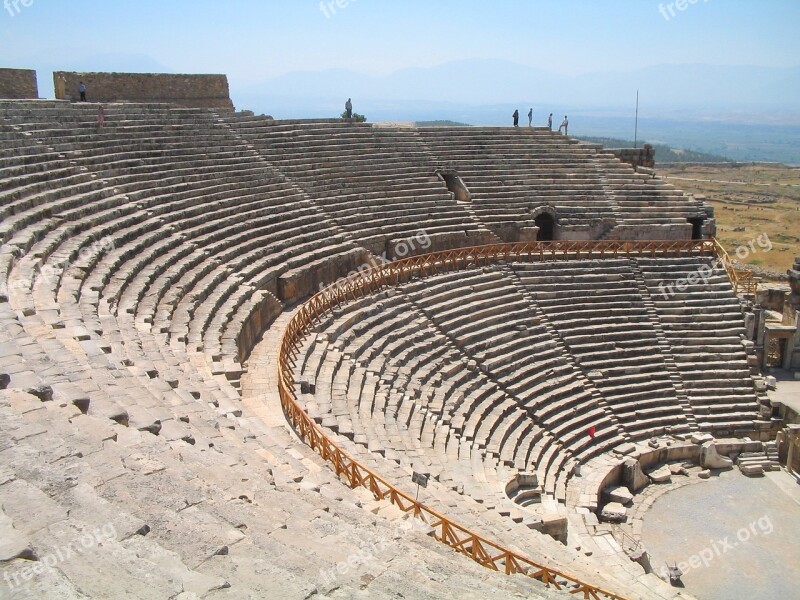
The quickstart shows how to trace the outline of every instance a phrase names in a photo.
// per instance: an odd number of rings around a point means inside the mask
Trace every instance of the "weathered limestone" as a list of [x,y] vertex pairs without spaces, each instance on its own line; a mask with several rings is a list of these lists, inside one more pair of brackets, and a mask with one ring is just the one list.
[[657,484],[670,483],[672,475],[669,465],[663,465],[658,468],[652,471],[648,475],[652,482]]
[[626,148],[622,149],[612,148],[608,150],[623,162],[629,164],[639,171],[639,167],[644,167],[652,170],[655,166],[655,150],[653,146],[649,144],[645,144],[640,148]]
[[733,467],[733,461],[729,458],[719,455],[714,441],[707,441],[702,444],[700,463],[704,468],[715,469],[727,469]]
[[38,98],[38,87],[36,71],[32,70],[0,68],[0,99],[34,99]]
[[161,102],[183,107],[223,109],[231,111],[234,109],[230,96],[227,75],[208,75],[124,73],[98,73],[54,72],[55,98],[63,100],[79,100],[78,89],[82,81],[87,87],[87,100],[94,102]]
[[650,481],[643,471],[639,461],[633,458],[628,458],[623,462],[622,479],[622,483],[627,487],[629,491],[635,494],[648,485]]
[[[364,263],[464,245],[497,242],[505,234],[535,235],[547,226],[539,217],[553,215],[570,235],[616,237],[663,228],[679,238],[699,204],[642,179],[598,149],[534,133],[519,143],[493,130],[455,131],[453,145],[440,132],[377,130],[343,123],[290,123],[159,104],[107,104],[105,128],[97,128],[97,105],[0,102],[6,130],[0,157],[0,375],[0,446],[0,492],[2,545],[0,576],[15,572],[33,547],[43,558],[81,534],[112,524],[118,536],[79,561],[36,579],[31,595],[113,597],[116,584],[138,597],[223,594],[299,598],[340,594],[453,596],[465,586],[481,597],[550,594],[522,578],[500,579],[433,543],[427,532],[399,537],[393,529],[404,517],[363,490],[348,490],[315,454],[290,437],[275,397],[275,364],[252,381],[246,359],[262,333],[276,349],[291,305]],[[618,572],[571,545],[568,485],[592,458],[608,459],[614,468],[654,436],[697,431],[697,417],[742,428],[757,418],[740,366],[745,350],[714,358],[702,337],[724,346],[739,332],[727,319],[692,332],[691,291],[667,304],[655,301],[660,273],[678,277],[701,266],[697,259],[637,261],[569,261],[526,269],[508,264],[422,279],[335,308],[295,360],[296,389],[309,414],[351,455],[406,490],[413,470],[432,474],[421,495],[432,507],[550,565],[636,598],[652,597],[632,563]],[[458,161],[478,183],[476,196],[453,195],[432,172],[441,156],[453,156],[459,143],[466,150]],[[391,550],[340,575],[325,577],[360,549],[391,538]],[[734,382],[723,403],[686,389],[692,380]],[[716,278],[703,306],[729,308],[730,287]],[[648,483],[637,463],[629,477],[632,489]],[[477,149],[486,142],[500,153],[488,163]],[[511,170],[529,173],[520,185],[502,179]],[[619,505],[631,501],[623,487],[609,492]],[[543,206],[530,206],[530,190],[540,190]],[[520,474],[513,498],[506,486]],[[584,503],[596,512],[598,493]],[[597,526],[595,512],[581,521]],[[98,87],[87,80],[90,101]]]
[[605,489],[603,494],[606,495],[610,502],[615,502],[627,506],[633,502],[634,496],[626,487],[618,486]]
[[601,521],[611,523],[624,523],[627,519],[627,509],[621,504],[617,502],[609,502],[602,508],[599,516]]

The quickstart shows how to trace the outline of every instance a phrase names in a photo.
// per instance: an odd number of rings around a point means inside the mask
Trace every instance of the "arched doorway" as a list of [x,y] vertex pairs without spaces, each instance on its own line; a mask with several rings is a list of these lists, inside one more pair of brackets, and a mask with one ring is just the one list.
[[538,228],[537,241],[551,241],[555,239],[555,221],[553,216],[548,213],[542,213],[535,217],[534,223]]

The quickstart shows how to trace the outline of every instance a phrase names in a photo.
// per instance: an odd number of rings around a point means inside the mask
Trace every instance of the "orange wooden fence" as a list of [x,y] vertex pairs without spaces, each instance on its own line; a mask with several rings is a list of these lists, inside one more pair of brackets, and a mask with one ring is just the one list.
[[336,474],[352,488],[363,487],[371,491],[376,499],[389,501],[401,510],[422,520],[433,528],[436,539],[488,568],[508,574],[521,573],[585,599],[623,600],[622,596],[598,587],[555,569],[537,563],[451,520],[421,503],[357,461],[336,445],[303,409],[296,398],[294,372],[301,345],[316,324],[338,306],[371,294],[385,287],[440,273],[465,269],[505,261],[541,261],[641,257],[716,256],[719,250],[714,240],[689,241],[562,241],[493,245],[449,250],[407,258],[376,267],[340,281],[318,293],[302,306],[288,324],[279,349],[279,392],[283,409],[288,420],[299,436],[326,461],[330,462]]

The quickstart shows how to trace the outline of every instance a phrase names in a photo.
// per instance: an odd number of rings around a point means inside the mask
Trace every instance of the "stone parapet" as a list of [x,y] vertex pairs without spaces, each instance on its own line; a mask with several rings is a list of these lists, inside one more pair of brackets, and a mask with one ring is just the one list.
[[0,98],[5,99],[38,99],[38,86],[37,82],[36,71],[32,70],[0,68]]
[[228,81],[226,75],[188,74],[179,74],[71,72],[53,72],[56,99],[78,101],[80,82],[85,83],[87,90],[87,100],[91,102],[161,102],[189,108],[207,108],[234,111],[230,95]]
[[640,167],[651,168],[655,168],[655,149],[651,144],[646,144],[641,148],[607,149],[623,162],[627,163],[636,168]]

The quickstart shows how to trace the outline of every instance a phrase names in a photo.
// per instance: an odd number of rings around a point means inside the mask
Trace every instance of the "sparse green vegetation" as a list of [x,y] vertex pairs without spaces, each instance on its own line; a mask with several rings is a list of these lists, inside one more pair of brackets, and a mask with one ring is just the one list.
[[468,124],[454,121],[446,120],[434,120],[432,121],[419,121],[415,123],[415,127],[466,127],[471,126]]
[[[672,148],[666,145],[660,144],[653,144],[656,151],[656,164],[669,163],[669,164],[678,163],[713,162],[733,162],[729,158],[722,156],[689,150]],[[590,142],[602,144],[605,148],[634,148],[634,142],[629,140],[624,140],[615,138],[593,137],[580,137],[579,139]],[[636,145],[641,148],[647,142],[640,141]]]
[[[362,123],[367,121],[366,116],[354,112],[351,119],[353,122]],[[343,119],[347,119],[347,111],[343,111],[340,117]]]
[[748,245],[762,235],[767,235],[773,248],[768,251],[761,251],[743,262],[783,274],[792,266],[795,257],[800,255],[800,170],[782,165],[748,164],[747,165],[715,166],[657,165],[658,174],[683,191],[697,195],[704,195],[714,208],[717,225],[717,237],[732,256],[737,248]]

